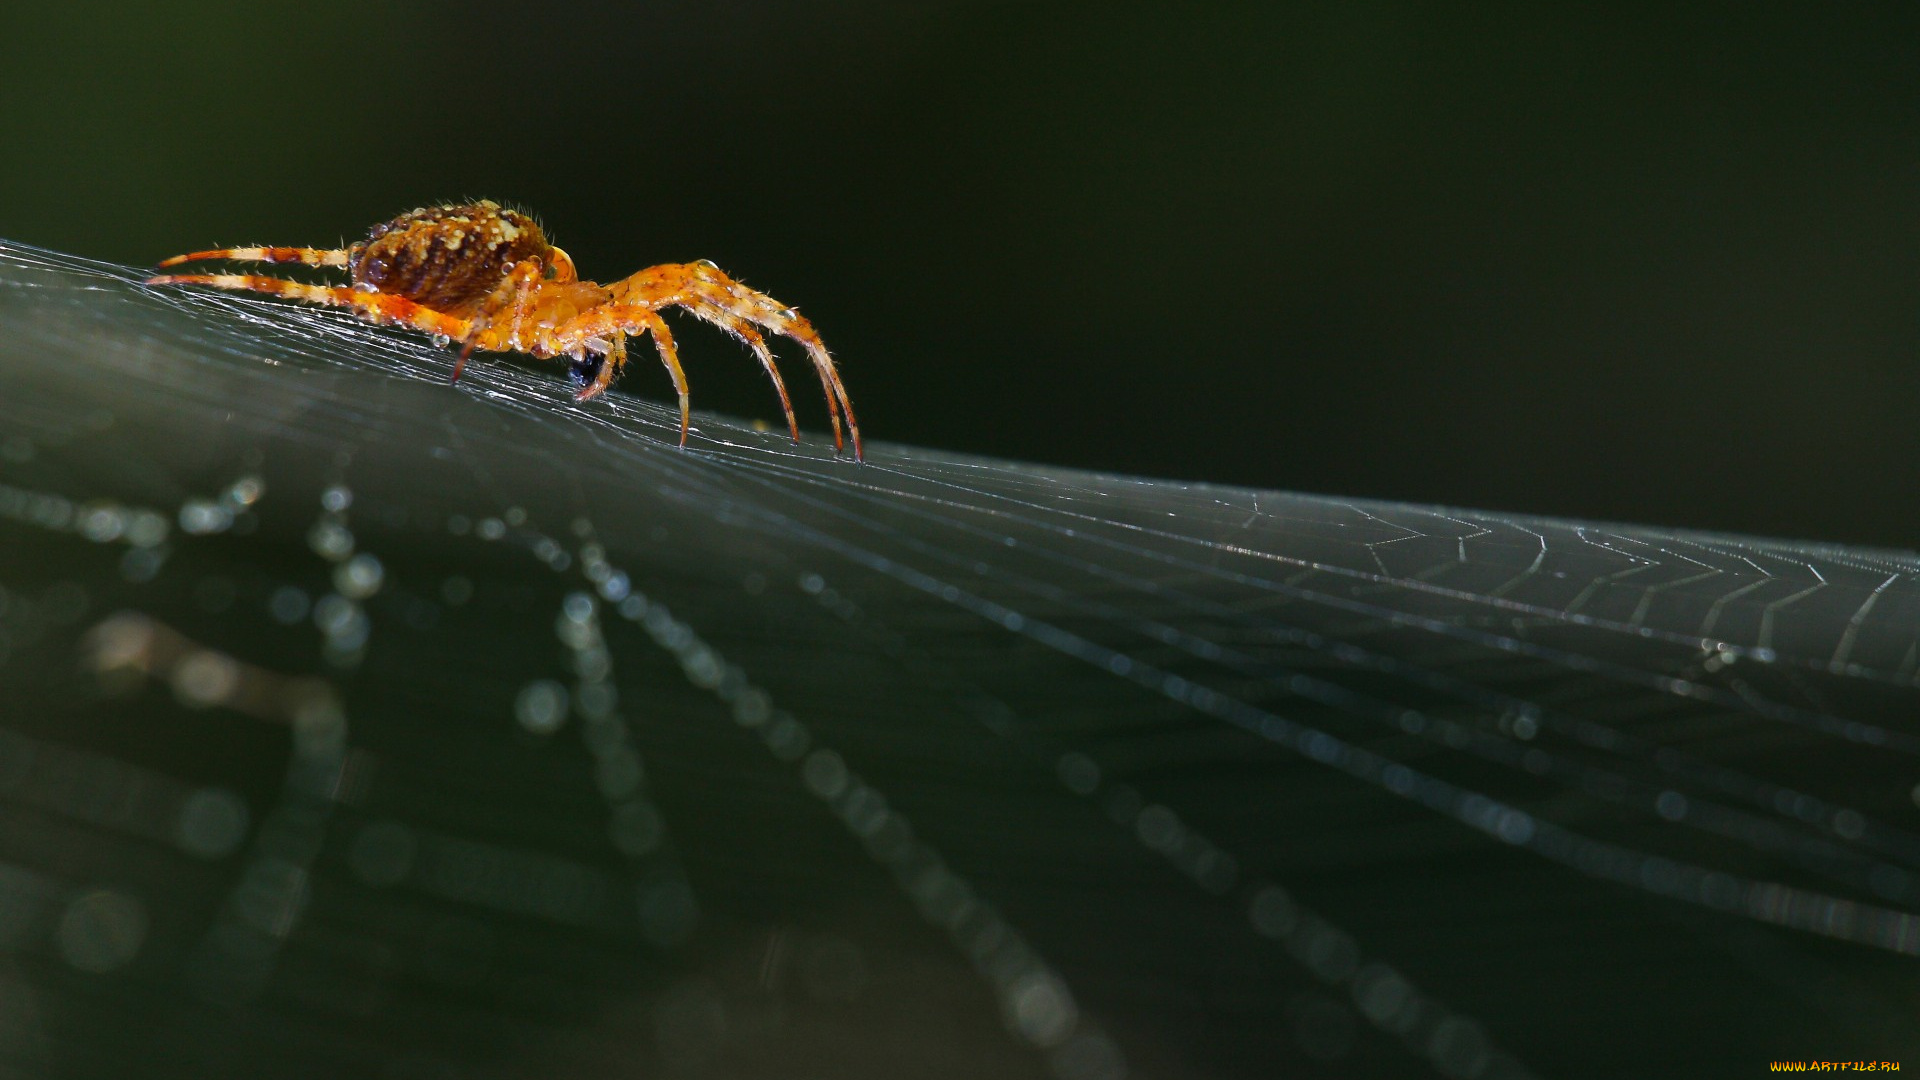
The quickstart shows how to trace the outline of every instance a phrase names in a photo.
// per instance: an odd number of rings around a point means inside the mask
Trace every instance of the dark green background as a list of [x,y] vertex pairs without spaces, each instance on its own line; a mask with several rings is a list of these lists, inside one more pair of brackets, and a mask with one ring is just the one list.
[[[870,437],[1162,476],[1907,546],[1920,537],[1911,501],[1920,484],[1920,10],[1911,5],[1651,5],[1639,11],[1541,5],[972,3],[394,4],[348,0],[320,5],[9,5],[0,18],[0,236],[135,264],[208,243],[329,243],[423,200],[485,194],[535,208],[589,276],[611,279],[653,262],[707,257],[810,315],[840,355]],[[688,328],[696,406],[767,416],[773,396],[737,346]],[[640,366],[626,389],[661,398],[665,376]],[[806,399],[801,422],[818,434],[823,409]]]

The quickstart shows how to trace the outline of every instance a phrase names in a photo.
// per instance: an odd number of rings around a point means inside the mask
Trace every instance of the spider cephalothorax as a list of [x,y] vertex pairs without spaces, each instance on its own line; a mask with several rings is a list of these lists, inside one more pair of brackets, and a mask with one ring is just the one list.
[[811,324],[792,309],[737,282],[709,262],[658,265],[606,286],[579,279],[568,254],[548,243],[540,226],[525,214],[485,201],[417,209],[372,228],[366,240],[337,249],[263,247],[204,250],[166,259],[161,268],[210,258],[346,268],[352,286],[318,286],[260,275],[170,274],[150,278],[148,284],[195,284],[268,293],[350,309],[370,321],[407,325],[463,344],[454,379],[473,350],[526,352],[538,358],[570,357],[572,371],[588,376],[576,399],[584,401],[604,391],[625,365],[627,335],[650,333],[679,394],[682,446],[686,441],[690,414],[686,380],[660,309],[678,306],[732,333],[754,351],[775,385],[794,440],[800,436],[788,396],[761,329],[792,338],[804,345],[826,391],[836,448],[842,447],[842,413],[858,459],[863,452],[857,423],[834,363]]

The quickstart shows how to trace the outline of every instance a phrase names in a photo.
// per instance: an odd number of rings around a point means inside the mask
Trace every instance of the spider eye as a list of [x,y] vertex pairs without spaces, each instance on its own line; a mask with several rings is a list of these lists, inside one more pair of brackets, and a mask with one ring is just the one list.
[[547,264],[543,270],[544,279],[550,281],[556,279],[558,273],[556,267],[551,264]]

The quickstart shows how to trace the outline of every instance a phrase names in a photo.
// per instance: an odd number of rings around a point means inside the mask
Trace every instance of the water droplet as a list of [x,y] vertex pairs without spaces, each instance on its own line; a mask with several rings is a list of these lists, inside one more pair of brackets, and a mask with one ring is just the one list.
[[294,625],[305,619],[310,611],[311,602],[305,591],[293,586],[282,586],[274,591],[269,598],[269,612],[276,621],[286,625]]
[[363,553],[351,558],[337,567],[333,575],[335,587],[342,595],[355,600],[364,599],[378,592],[384,582],[384,568],[378,559],[371,554]]
[[1010,1020],[1015,1030],[1037,1046],[1050,1047],[1060,1044],[1073,1031],[1077,1010],[1065,986],[1044,970],[1034,970],[1024,974],[1008,987],[1006,1001]]
[[657,810],[643,799],[619,804],[614,810],[609,825],[609,835],[615,846],[628,855],[634,857],[644,856],[657,848],[664,836],[665,830],[664,822]]
[[847,788],[849,779],[848,769],[839,755],[830,750],[817,750],[808,756],[802,770],[804,784],[817,796],[829,800],[838,798]]
[[127,542],[138,548],[148,548],[159,544],[166,538],[170,525],[164,516],[149,510],[133,512],[128,518],[124,535]]
[[1079,795],[1090,795],[1099,788],[1101,780],[1101,771],[1097,763],[1083,754],[1070,752],[1061,757],[1057,765],[1058,774],[1063,784],[1072,792]]
[[176,695],[185,704],[198,707],[212,706],[228,700],[240,683],[240,671],[238,665],[229,657],[211,651],[203,650],[192,654],[182,661],[174,671],[172,681]]
[[516,718],[525,729],[536,734],[547,735],[557,730],[565,720],[568,706],[568,692],[560,683],[550,680],[541,680],[529,684],[520,691],[515,704]]
[[352,533],[338,522],[323,520],[315,524],[308,536],[308,543],[316,553],[332,561],[345,560],[352,552],[355,543]]
[[148,918],[143,906],[135,899],[112,891],[100,890],[83,895],[71,903],[62,914],[56,934],[58,948],[63,958],[76,969],[102,974],[124,966],[139,952],[147,933]]
[[463,576],[453,575],[443,581],[440,588],[442,599],[451,606],[461,606],[473,598],[474,586],[471,580]]
[[264,493],[265,487],[264,481],[260,477],[249,475],[241,478],[233,483],[225,494],[226,500],[240,507],[250,506],[259,500]]
[[182,849],[200,858],[213,859],[225,857],[237,849],[244,838],[248,827],[249,816],[246,804],[233,792],[219,788],[203,788],[193,793],[183,804],[176,824],[175,839]]
[[225,531],[233,522],[232,508],[205,500],[190,500],[182,506],[178,513],[178,519],[182,529],[191,535],[207,535]]

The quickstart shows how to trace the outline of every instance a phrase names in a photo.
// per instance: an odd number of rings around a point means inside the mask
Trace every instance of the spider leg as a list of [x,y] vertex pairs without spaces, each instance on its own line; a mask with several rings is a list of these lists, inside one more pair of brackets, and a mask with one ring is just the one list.
[[587,397],[596,396],[605,391],[623,370],[627,360],[626,336],[625,332],[616,332],[612,338],[612,345],[589,387],[584,388],[575,400],[583,400]]
[[701,317],[727,330],[746,344],[753,350],[775,386],[785,417],[788,421],[792,440],[798,444],[800,440],[797,424],[788,393],[773,356],[764,339],[752,324],[743,319],[724,312],[699,312]]
[[679,306],[704,319],[726,327],[725,315],[744,321],[798,341],[806,349],[820,379],[826,396],[837,450],[843,448],[840,417],[844,413],[857,460],[863,460],[863,449],[855,415],[836,367],[821,338],[805,318],[766,295],[746,287],[707,262],[687,264],[665,264],[644,270],[611,287],[618,302],[656,308]]
[[[685,447],[687,439],[690,421],[690,401],[685,374],[679,362],[670,330],[656,312],[643,308],[635,310],[645,313],[641,320],[653,337],[658,355],[670,374],[678,395],[681,420],[679,445]],[[592,390],[597,393],[611,381],[613,364],[609,364]]]
[[502,300],[503,293],[512,293],[511,309],[504,325],[517,328],[523,319],[529,298],[537,286],[543,271],[538,260],[525,260],[515,266],[482,307],[483,314],[471,320],[471,329],[465,340],[450,377],[450,383],[457,382],[467,361],[483,337],[496,321],[492,313],[507,305]]
[[228,290],[261,292],[324,305],[347,308],[372,321],[408,326],[452,339],[465,339],[472,326],[471,321],[447,315],[398,296],[346,287],[317,286],[265,276],[247,275],[161,275],[147,279],[147,285],[187,284],[205,285]]
[[670,375],[678,395],[681,416],[680,445],[686,445],[690,424],[690,399],[684,371],[678,359],[671,332],[657,312],[645,307],[615,304],[609,304],[583,313],[551,331],[554,352],[572,353],[585,350],[589,341],[598,338],[611,341],[608,362],[603,365],[595,380],[576,395],[576,400],[583,402],[601,394],[625,364],[625,334],[630,333],[651,333],[660,359]]
[[348,253],[346,249],[323,249],[288,247],[248,247],[205,250],[171,257],[159,263],[158,268],[164,268],[197,261],[222,260],[280,263],[299,263],[312,266],[344,267],[348,265]]

